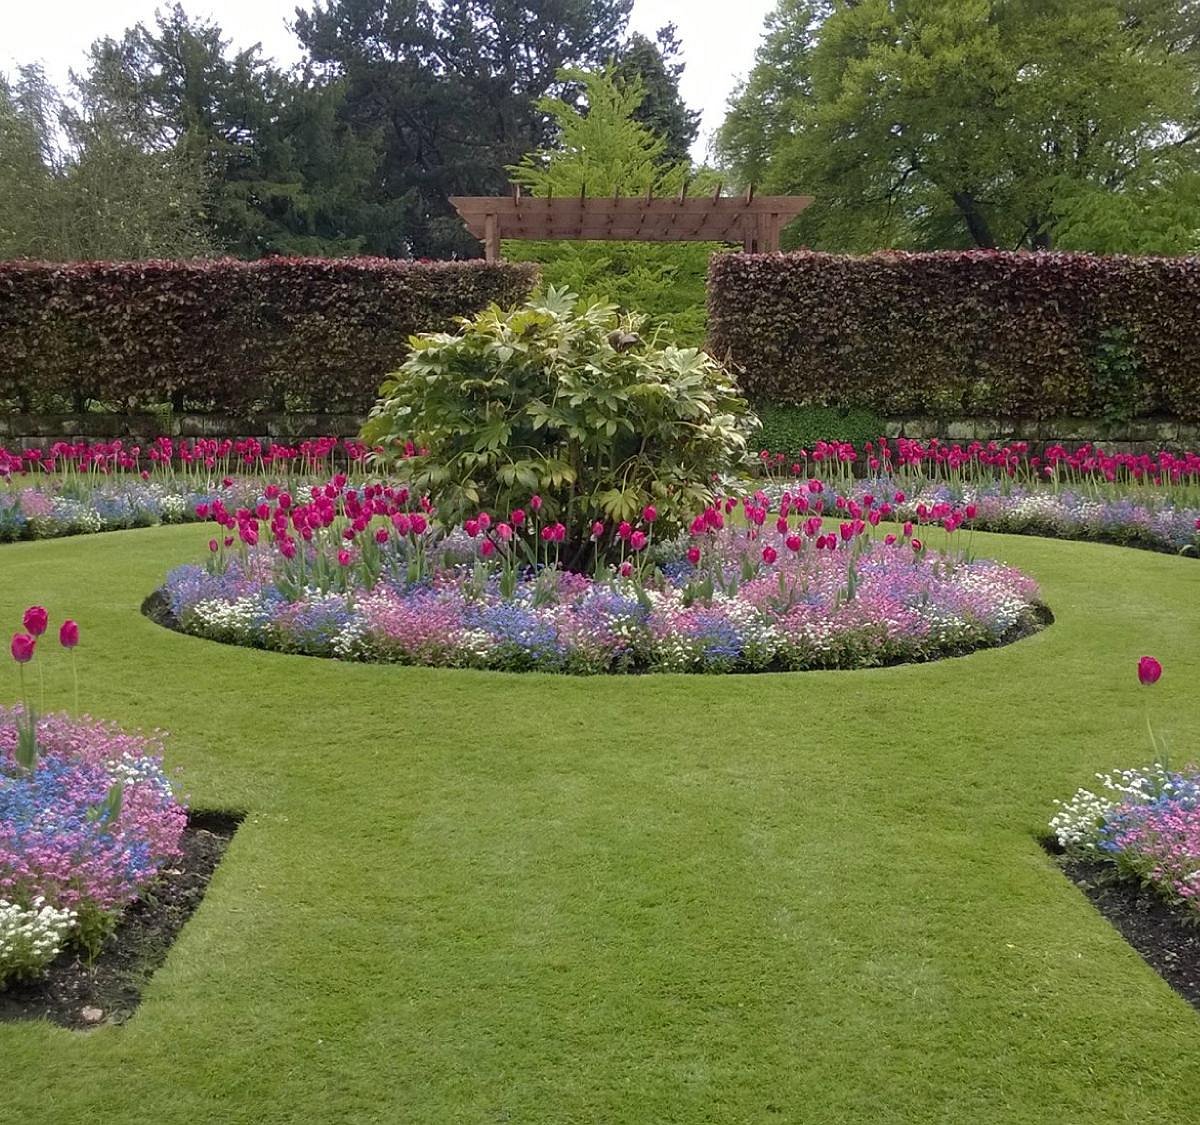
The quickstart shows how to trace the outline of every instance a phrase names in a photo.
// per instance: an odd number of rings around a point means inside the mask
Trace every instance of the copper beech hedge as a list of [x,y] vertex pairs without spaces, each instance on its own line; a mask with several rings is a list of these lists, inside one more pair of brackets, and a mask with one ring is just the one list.
[[1188,420],[1200,419],[1200,259],[1108,256],[1056,252],[1022,253],[983,251],[919,253],[885,252],[856,257],[802,251],[783,254],[722,254],[713,258],[709,274],[709,347],[735,364],[743,390],[752,400],[786,404],[871,408],[883,415],[994,416],[1037,419],[1060,416],[1099,417],[1124,408],[1131,416],[1166,415]]
[[119,412],[167,404],[175,408],[246,413],[261,409],[364,412],[373,404],[381,379],[404,359],[410,334],[450,327],[455,315],[471,315],[494,301],[506,306],[523,302],[537,279],[532,265],[475,262],[422,263],[387,259],[277,259],[248,262],[233,260],[56,263],[0,262],[0,405],[19,410],[78,409],[97,403]]

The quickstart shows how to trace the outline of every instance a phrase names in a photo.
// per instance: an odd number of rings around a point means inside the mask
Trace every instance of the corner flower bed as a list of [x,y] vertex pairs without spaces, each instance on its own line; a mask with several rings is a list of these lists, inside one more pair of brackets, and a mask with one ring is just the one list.
[[36,720],[36,763],[23,765],[20,745],[29,727],[24,710],[0,708],[0,982],[37,976],[71,942],[94,952],[131,902],[140,896],[166,863],[176,857],[188,816],[163,771],[160,742],[94,720],[52,715]]
[[970,557],[969,548],[935,550],[908,530],[884,535],[877,509],[826,532],[822,521],[789,499],[774,511],[763,493],[725,502],[700,514],[684,539],[654,546],[655,510],[648,506],[640,521],[592,527],[593,564],[587,573],[559,568],[562,524],[538,522],[539,498],[502,518],[481,513],[458,528],[439,529],[429,498],[413,504],[406,490],[377,484],[355,489],[339,477],[301,501],[278,489],[256,510],[204,510],[227,533],[211,539],[209,563],[172,570],[158,596],[155,612],[184,631],[217,640],[314,655],[454,667],[565,672],[739,672],[867,667],[953,655],[1017,638],[1045,621],[1034,581],[1001,563]]

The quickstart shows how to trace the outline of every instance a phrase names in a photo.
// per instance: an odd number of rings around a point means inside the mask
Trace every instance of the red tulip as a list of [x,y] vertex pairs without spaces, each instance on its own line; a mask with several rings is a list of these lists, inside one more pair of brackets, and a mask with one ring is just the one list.
[[33,658],[36,647],[36,637],[26,633],[15,633],[11,641],[11,653],[14,660],[21,664],[27,663]]
[[694,566],[699,563],[701,556],[700,548],[694,547],[690,547],[686,554],[688,561]]
[[351,556],[349,552],[343,549],[338,551],[337,560],[340,566],[345,567],[349,565],[351,560]]
[[762,555],[763,561],[769,565],[775,563],[777,556],[776,550],[770,546],[765,546],[762,551]]
[[79,640],[79,626],[74,620],[68,619],[61,624],[59,638],[61,646],[68,649],[75,648]]
[[24,612],[23,621],[25,629],[36,638],[42,635],[46,630],[48,623],[48,614],[46,608],[39,606],[31,606]]
[[1158,660],[1149,656],[1142,656],[1138,663],[1138,677],[1141,684],[1148,686],[1157,682],[1162,674],[1162,666]]

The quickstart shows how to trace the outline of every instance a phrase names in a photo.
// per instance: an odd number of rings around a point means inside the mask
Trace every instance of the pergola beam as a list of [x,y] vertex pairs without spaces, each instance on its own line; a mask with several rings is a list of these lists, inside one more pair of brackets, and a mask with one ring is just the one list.
[[567,240],[614,240],[659,242],[682,241],[741,242],[747,251],[778,250],[781,228],[813,202],[810,196],[754,196],[752,187],[743,197],[687,197],[686,184],[675,198],[587,197],[584,191],[576,198],[551,197],[536,199],[525,197],[451,197],[451,201],[471,232],[484,243],[488,260],[498,260],[500,238]]

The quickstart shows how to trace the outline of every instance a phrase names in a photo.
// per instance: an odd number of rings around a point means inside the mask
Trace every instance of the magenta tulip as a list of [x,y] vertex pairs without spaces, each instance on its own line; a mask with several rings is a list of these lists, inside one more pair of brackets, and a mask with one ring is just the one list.
[[74,620],[68,619],[61,624],[59,635],[60,644],[65,648],[72,649],[79,643],[79,626]]
[[629,540],[631,548],[635,551],[640,551],[647,545],[647,538],[644,532],[637,530],[632,533]]
[[648,505],[643,508],[642,517],[646,523],[653,523],[657,518],[658,514],[656,508],[652,505]]
[[1158,660],[1149,656],[1144,656],[1139,659],[1137,671],[1139,680],[1143,685],[1149,686],[1157,682],[1162,674],[1162,666]]
[[36,637],[27,633],[15,633],[11,641],[11,653],[14,660],[21,664],[27,663],[33,658],[36,647]]
[[689,562],[694,566],[699,563],[701,556],[700,548],[692,547],[687,550],[686,556]]
[[23,623],[27,632],[36,638],[45,633],[48,623],[48,614],[46,608],[39,606],[31,606],[24,612]]

